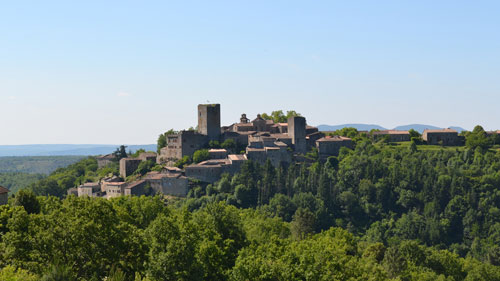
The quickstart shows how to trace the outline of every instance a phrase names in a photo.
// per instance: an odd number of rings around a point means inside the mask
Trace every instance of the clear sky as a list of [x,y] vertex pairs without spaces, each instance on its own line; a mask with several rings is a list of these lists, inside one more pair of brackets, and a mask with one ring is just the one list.
[[258,112],[294,109],[306,117],[309,124],[371,123],[390,128],[399,125],[421,123],[445,127],[458,125],[468,129],[479,123],[487,129],[500,129],[500,1],[370,1],[66,1],[2,1],[0,8],[0,144],[71,143],[127,144],[156,142],[158,134],[171,128],[181,129],[196,125],[196,107],[198,103],[221,103],[222,124],[237,122],[241,112],[253,119]]

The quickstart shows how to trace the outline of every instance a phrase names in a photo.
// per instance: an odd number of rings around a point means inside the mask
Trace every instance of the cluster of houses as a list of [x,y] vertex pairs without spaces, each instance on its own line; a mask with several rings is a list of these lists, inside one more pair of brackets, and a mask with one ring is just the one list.
[[[220,126],[220,104],[200,104],[197,111],[198,125],[197,130],[186,130],[166,136],[168,144],[158,153],[141,153],[137,158],[124,158],[120,160],[120,177],[105,178],[95,183],[86,183],[69,192],[79,196],[99,196],[109,198],[124,195],[162,194],[176,196],[187,196],[190,184],[193,180],[207,184],[217,182],[223,173],[235,174],[245,161],[251,160],[263,164],[268,160],[273,166],[288,165],[313,148],[316,148],[320,159],[324,160],[331,156],[337,156],[342,147],[353,148],[353,141],[348,137],[326,135],[315,127],[307,125],[305,117],[299,116],[289,117],[286,123],[276,123],[271,120],[264,120],[260,114],[253,120],[248,119],[246,114],[242,114],[239,122],[226,126]],[[246,147],[244,153],[237,154],[229,149],[209,149],[209,160],[185,166],[182,170],[173,165],[185,156],[191,157],[198,150],[207,148],[212,140],[222,143],[228,140],[232,140],[240,147]],[[432,145],[460,145],[464,143],[463,137],[459,136],[457,131],[450,129],[425,130],[422,136],[423,140]],[[162,170],[149,173],[137,180],[130,182],[126,182],[122,180],[133,174],[143,161],[152,161],[162,165]],[[387,130],[372,133],[373,138],[388,138],[390,142],[403,142],[411,140],[409,131]],[[112,161],[111,156],[102,156],[97,158],[99,167],[105,166]]]
[[[427,129],[423,131],[422,137],[423,141],[430,145],[457,146],[465,144],[465,139],[463,136],[459,136],[458,132],[456,130],[447,128],[449,129],[437,129],[431,130]],[[411,141],[411,139],[409,131],[397,130],[385,130],[381,131],[376,131],[371,134],[375,139],[387,137],[390,142],[404,142]]]

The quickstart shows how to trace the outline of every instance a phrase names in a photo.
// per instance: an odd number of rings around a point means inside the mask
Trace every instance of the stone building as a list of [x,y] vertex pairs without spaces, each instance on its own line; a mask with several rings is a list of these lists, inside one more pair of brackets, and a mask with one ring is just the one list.
[[139,154],[138,159],[140,159],[142,161],[151,161],[155,163],[157,159],[157,154],[153,152],[143,152]]
[[427,144],[432,145],[454,146],[463,145],[464,139],[458,136],[458,132],[455,130],[447,128],[449,129],[428,130],[424,130],[422,136],[423,140],[427,142]]
[[188,178],[192,178],[197,179],[203,182],[213,183],[219,179],[221,175],[226,169],[230,164],[229,160],[225,159],[216,159],[212,160],[209,160],[194,164],[185,167],[185,173]]
[[149,184],[147,180],[143,179],[129,183],[124,189],[124,191],[123,195],[128,196],[126,195],[133,196],[131,195],[137,196],[146,195],[150,195],[150,191],[148,190]]
[[254,161],[258,163],[263,164],[268,160],[276,167],[282,164],[288,165],[291,161],[291,152],[288,150],[289,146],[278,138],[277,138],[272,134],[262,134],[258,136],[249,136],[249,144],[246,150],[246,155],[248,159]]
[[220,110],[220,104],[200,104],[198,107],[198,131],[180,131],[179,133],[167,136],[167,146],[160,150],[159,163],[174,163],[185,156],[192,156],[195,151],[204,148],[208,146],[209,141],[214,140],[221,141]]
[[306,138],[306,142],[309,149],[313,147],[316,147],[316,141],[326,136],[325,135],[325,134],[321,132],[314,132],[312,133],[307,135]]
[[209,155],[210,159],[223,159],[227,158],[228,155],[228,151],[225,149],[209,149]]
[[346,137],[338,136],[326,136],[316,141],[316,145],[320,159],[324,159],[330,156],[338,156],[339,152],[342,147],[346,147],[352,149],[353,147],[353,143],[351,139]]
[[372,133],[374,139],[381,139],[387,136],[388,136],[390,142],[403,142],[410,141],[410,135],[409,131],[397,130],[384,130],[382,131],[376,131]]
[[198,132],[199,134],[207,136],[209,140],[219,140],[221,132],[220,117],[220,104],[199,104],[198,107]]
[[241,166],[247,159],[246,155],[228,155],[228,159],[214,159],[201,162],[197,164],[193,164],[185,167],[185,173],[186,177],[195,179],[199,180],[203,182],[211,183],[215,182],[220,179],[222,173],[228,173],[233,174],[239,170]]
[[291,137],[295,152],[301,153],[303,154],[307,152],[306,133],[306,121],[304,117],[298,116],[288,118],[288,135]]
[[122,196],[124,193],[125,188],[128,184],[125,182],[105,182],[101,184],[101,189],[104,193],[107,199]]
[[[248,146],[245,153],[249,153],[248,157],[260,162],[265,162],[266,159],[270,159],[272,163],[277,165],[281,162],[290,162],[291,156],[290,152],[305,153],[316,144],[314,142],[323,136],[316,127],[308,126],[304,117],[290,117],[287,123],[275,123],[271,120],[266,120],[259,114],[251,122],[246,114],[242,114],[239,123],[235,123],[228,126],[221,127],[220,122],[220,104],[213,105],[198,105],[198,129],[196,132],[192,131],[182,131],[177,134],[167,136],[167,146],[161,149],[158,163],[165,163],[172,166],[176,161],[186,156],[192,156],[196,150],[207,148],[210,140],[217,140],[220,142],[231,139],[235,141],[239,151]],[[250,143],[252,139],[268,137],[272,138],[269,144],[266,144],[261,147],[256,147]],[[226,159],[222,152],[211,150],[210,154],[212,159]],[[206,163],[208,167],[201,168],[208,170],[217,170],[217,167],[213,167]],[[279,141],[280,145],[273,144]]]
[[7,188],[0,186],[0,205],[4,205],[8,203],[8,196],[9,190]]
[[101,197],[103,194],[100,183],[96,182],[88,182],[90,183],[85,183],[77,187],[77,191],[78,197],[86,196],[91,197]]
[[138,158],[122,158],[119,163],[120,163],[120,176],[125,179],[127,177],[133,174],[137,169],[142,160]]
[[188,186],[188,178],[180,173],[167,173],[155,172],[151,172],[146,175],[144,179],[149,183],[154,194],[161,194],[181,197],[185,197],[187,194],[189,189]]
[[208,137],[197,132],[193,131],[180,131],[179,133],[172,135],[167,136],[167,146],[161,149],[160,154],[161,162],[166,162],[170,161],[174,162],[180,159],[185,156],[192,156],[196,150],[204,148],[208,143]]
[[115,158],[116,157],[112,154],[106,154],[108,155],[104,155],[96,157],[97,162],[98,166],[99,170],[100,169],[114,162]]
[[157,154],[153,152],[141,152],[137,158],[132,158],[130,157],[121,159],[119,163],[120,163],[120,176],[125,179],[127,177],[131,175],[136,171],[142,161],[151,161],[156,164],[157,158]]

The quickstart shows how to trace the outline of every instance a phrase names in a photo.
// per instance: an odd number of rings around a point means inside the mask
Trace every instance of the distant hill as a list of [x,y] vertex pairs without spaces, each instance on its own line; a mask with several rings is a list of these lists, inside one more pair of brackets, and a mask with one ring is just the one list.
[[460,133],[463,131],[467,131],[467,130],[461,127],[453,126],[452,126],[448,128],[456,130],[459,134]]
[[[92,155],[108,154],[116,150],[120,145],[110,145],[88,144],[49,144],[43,145],[35,144],[33,145],[0,145],[0,157],[5,156],[54,156],[77,155],[85,156]],[[156,151],[156,144],[146,144],[144,145],[127,145],[127,153],[130,149],[133,152],[141,148],[147,151]]]
[[370,124],[343,124],[341,125],[319,125],[318,127],[319,131],[334,131],[348,127],[351,127],[356,129],[359,131],[369,131],[373,129],[383,130],[387,130],[386,129],[378,125]]

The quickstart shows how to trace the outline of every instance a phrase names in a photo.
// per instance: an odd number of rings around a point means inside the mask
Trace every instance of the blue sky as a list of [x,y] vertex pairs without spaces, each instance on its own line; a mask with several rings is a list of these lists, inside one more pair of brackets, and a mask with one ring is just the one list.
[[500,101],[500,1],[154,1],[20,1],[2,2],[0,11],[0,144],[67,143],[155,143],[158,134],[171,128],[180,129],[196,125],[196,105],[207,101],[221,103],[222,123],[235,123],[243,111],[252,118],[259,112],[293,109],[305,115],[309,124],[371,123],[389,127],[413,123],[422,123],[445,127],[458,125],[470,129],[478,123],[489,129],[500,129],[498,107]]

